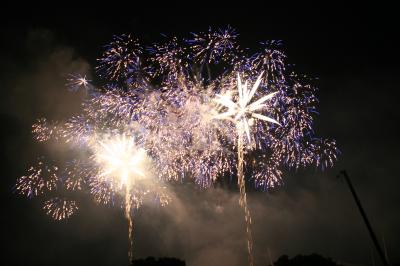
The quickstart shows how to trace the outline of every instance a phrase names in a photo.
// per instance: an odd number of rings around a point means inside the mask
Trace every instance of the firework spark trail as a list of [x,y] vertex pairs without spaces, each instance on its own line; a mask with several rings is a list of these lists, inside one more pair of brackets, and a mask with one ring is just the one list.
[[133,218],[131,212],[131,201],[130,197],[131,197],[130,191],[128,186],[126,186],[125,197],[125,216],[128,221],[128,231],[129,245],[129,249],[128,253],[129,261],[133,261]]
[[146,153],[144,149],[136,147],[135,139],[131,136],[126,136],[125,134],[121,136],[113,136],[109,139],[98,141],[94,146],[96,161],[101,168],[101,172],[100,176],[107,178],[110,177],[116,184],[116,186],[121,188],[125,187],[125,195],[124,199],[125,211],[125,216],[128,222],[129,251],[128,252],[129,260],[133,262],[133,228],[132,205],[132,188],[136,187],[136,182],[142,181],[145,182],[152,182],[146,172]]
[[246,193],[244,173],[243,172],[244,155],[243,136],[244,138],[243,126],[239,123],[237,131],[238,134],[237,145],[238,160],[237,171],[238,184],[240,192],[240,197],[239,202],[240,206],[244,209],[245,215],[246,228],[247,242],[248,254],[249,266],[253,266],[253,242],[251,228],[251,215],[247,203],[247,197]]
[[237,87],[238,95],[236,103],[231,98],[231,92],[227,95],[217,95],[215,101],[226,108],[227,110],[214,116],[215,119],[226,119],[233,122],[235,124],[237,136],[237,150],[238,156],[237,172],[238,184],[240,192],[240,198],[239,203],[243,208],[245,213],[246,229],[248,253],[249,265],[253,266],[253,256],[252,249],[253,243],[251,229],[251,215],[248,207],[244,174],[244,135],[246,134],[248,140],[247,144],[251,147],[252,140],[251,135],[254,119],[262,120],[263,121],[280,125],[279,122],[272,118],[259,114],[262,109],[266,107],[265,102],[273,98],[276,93],[271,93],[253,102],[252,99],[257,91],[262,80],[263,73],[261,73],[255,82],[251,90],[247,90],[248,84],[247,80],[243,85],[239,73],[237,76]]

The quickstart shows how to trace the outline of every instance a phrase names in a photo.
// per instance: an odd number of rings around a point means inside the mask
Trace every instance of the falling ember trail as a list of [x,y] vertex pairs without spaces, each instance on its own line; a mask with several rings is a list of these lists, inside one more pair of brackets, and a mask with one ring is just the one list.
[[130,190],[130,186],[126,185],[125,202],[125,215],[128,222],[129,229],[128,233],[129,241],[129,249],[128,251],[129,263],[133,263],[133,219],[131,213],[131,202],[130,198],[131,198]]
[[244,155],[243,140],[243,135],[244,135],[242,123],[239,122],[237,126],[238,138],[238,169],[237,167],[238,175],[238,184],[240,191],[240,197],[239,202],[240,206],[244,209],[245,214],[246,230],[247,240],[248,256],[249,266],[254,266],[253,259],[253,254],[252,250],[253,244],[251,228],[251,215],[247,205],[247,199],[245,187],[245,182],[243,170]]

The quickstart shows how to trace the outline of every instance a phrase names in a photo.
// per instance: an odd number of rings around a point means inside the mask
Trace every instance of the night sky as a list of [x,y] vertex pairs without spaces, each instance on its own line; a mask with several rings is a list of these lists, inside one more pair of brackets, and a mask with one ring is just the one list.
[[[255,50],[261,40],[283,39],[285,52],[297,71],[318,78],[319,115],[315,119],[315,129],[317,136],[336,138],[341,154],[335,167],[324,172],[313,168],[285,172],[284,185],[269,193],[250,192],[249,203],[253,216],[254,253],[256,265],[269,264],[268,249],[274,262],[282,254],[290,255],[318,253],[342,262],[360,265],[372,265],[373,259],[378,266],[380,261],[346,183],[336,177],[340,170],[347,169],[380,242],[385,244],[390,262],[400,263],[399,162],[399,91],[398,16],[394,7],[353,6],[291,7],[278,8],[242,2],[239,8],[220,7],[197,2],[185,9],[178,5],[167,6],[154,10],[157,3],[153,0],[151,6],[143,7],[110,3],[98,8],[61,3],[53,6],[9,7],[3,8],[1,22],[1,96],[0,113],[1,155],[2,265],[126,265],[128,244],[126,222],[122,210],[97,205],[90,200],[83,198],[79,213],[66,221],[56,222],[47,217],[41,209],[39,200],[29,200],[13,193],[13,185],[42,152],[56,153],[57,148],[47,149],[32,140],[31,125],[37,118],[45,116],[51,119],[64,119],[78,110],[81,99],[80,94],[72,94],[65,89],[65,78],[68,73],[81,72],[92,74],[103,45],[110,41],[114,34],[131,33],[149,44],[160,39],[160,33],[181,36],[215,27],[230,25],[240,33],[239,43]],[[139,210],[135,219],[135,257],[176,257],[186,260],[187,266],[246,265],[247,257],[243,214],[237,203],[238,194],[237,190],[218,188],[204,192],[189,185],[176,188],[175,200],[168,207],[146,206]]]

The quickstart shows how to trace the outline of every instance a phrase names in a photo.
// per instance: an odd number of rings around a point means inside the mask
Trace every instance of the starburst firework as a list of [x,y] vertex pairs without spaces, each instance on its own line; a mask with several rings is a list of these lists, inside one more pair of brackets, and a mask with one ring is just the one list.
[[250,129],[253,124],[254,119],[258,119],[267,122],[274,123],[280,125],[279,122],[272,118],[258,113],[257,112],[266,107],[265,102],[271,99],[278,92],[274,92],[262,97],[254,102],[251,103],[252,99],[256,92],[261,82],[263,73],[261,73],[255,82],[251,90],[247,89],[248,85],[247,80],[243,85],[239,73],[237,76],[237,87],[238,93],[237,102],[233,102],[230,90],[226,95],[216,95],[217,97],[214,101],[228,109],[227,111],[219,113],[213,117],[216,119],[226,119],[232,121],[236,128],[237,138],[237,153],[238,163],[237,167],[238,177],[238,184],[240,191],[240,198],[239,202],[245,211],[246,229],[248,241],[249,264],[253,266],[252,249],[251,220],[250,210],[248,209],[244,175],[243,171],[244,155],[244,149],[243,136],[245,132],[250,146],[251,144],[251,140]]
[[[42,118],[32,127],[35,138],[40,142],[56,141],[67,147],[74,155],[56,168],[41,165],[30,168],[27,175],[18,179],[16,187],[17,191],[26,196],[45,196],[47,192],[89,192],[97,202],[109,205],[122,205],[129,220],[132,207],[139,208],[147,198],[157,199],[162,206],[169,202],[169,197],[164,182],[190,179],[204,188],[209,187],[219,178],[223,178],[227,175],[236,176],[241,194],[240,202],[245,208],[248,236],[249,260],[252,265],[250,224],[251,220],[245,193],[246,180],[265,190],[282,183],[282,169],[313,165],[325,168],[333,165],[338,153],[334,140],[316,138],[312,131],[313,115],[316,110],[316,89],[305,77],[296,74],[286,62],[286,56],[280,49],[280,41],[263,42],[261,51],[250,55],[238,45],[238,35],[234,29],[229,28],[192,34],[192,39],[181,39],[173,37],[165,42],[151,45],[144,50],[138,40],[129,35],[115,36],[98,61],[97,72],[101,78],[101,85],[95,86],[84,76],[75,75],[70,77],[69,86],[76,90],[84,88],[87,92],[81,113],[60,122],[49,122]],[[56,219],[69,218],[78,208],[77,203],[62,196],[45,201],[45,212]],[[140,158],[149,158],[153,169],[150,173],[140,167]],[[249,90],[248,84],[254,84]]]

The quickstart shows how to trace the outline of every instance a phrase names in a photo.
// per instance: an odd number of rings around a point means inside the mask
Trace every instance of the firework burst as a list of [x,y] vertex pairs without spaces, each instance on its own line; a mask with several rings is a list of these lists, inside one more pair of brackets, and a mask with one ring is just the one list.
[[137,62],[140,60],[140,56],[143,52],[143,50],[137,39],[128,34],[124,34],[119,36],[114,36],[113,41],[109,44],[105,46],[105,50],[102,56],[98,60],[99,64],[97,68],[99,75],[106,80],[117,81],[125,80],[130,78],[130,75],[136,71]]
[[121,136],[113,136],[105,140],[101,140],[97,141],[92,145],[94,150],[94,159],[100,169],[100,173],[96,179],[120,190],[124,190],[125,196],[125,215],[128,221],[129,227],[130,248],[129,253],[130,260],[133,260],[133,241],[132,237],[133,225],[133,221],[131,213],[132,203],[132,196],[136,199],[134,201],[136,205],[142,204],[142,199],[137,200],[138,197],[142,193],[135,193],[132,195],[132,188],[137,190],[136,183],[148,182],[149,174],[150,170],[146,170],[146,160],[148,160],[145,149],[136,147],[136,145],[133,137],[127,137],[125,134]]
[[251,138],[250,131],[255,119],[280,125],[279,122],[274,119],[256,112],[259,111],[268,106],[264,103],[272,98],[277,92],[270,93],[251,103],[252,99],[256,92],[261,82],[263,73],[261,73],[255,82],[251,90],[247,89],[248,85],[247,80],[243,85],[239,73],[237,76],[237,87],[238,93],[237,102],[233,102],[231,92],[224,95],[217,95],[215,102],[221,105],[227,110],[214,116],[214,119],[226,119],[231,121],[235,125],[237,134],[237,159],[238,157],[237,172],[238,184],[240,192],[240,198],[239,202],[245,211],[246,229],[248,242],[249,264],[253,266],[252,249],[251,220],[250,210],[248,209],[243,168],[244,162],[244,133],[246,134],[249,146],[252,143]]
[[[64,191],[71,192],[89,192],[97,203],[122,206],[130,226],[130,243],[132,247],[132,209],[140,207],[146,199],[155,199],[163,206],[168,203],[170,198],[164,182],[190,179],[204,188],[210,187],[219,178],[237,176],[240,193],[240,204],[244,207],[247,226],[249,265],[253,263],[250,225],[251,219],[245,192],[246,181],[252,183],[258,188],[266,190],[282,183],[282,172],[284,168],[295,168],[313,165],[323,168],[332,166],[338,155],[335,140],[316,138],[312,129],[313,116],[316,111],[316,89],[306,77],[296,74],[286,62],[286,56],[280,49],[280,41],[261,42],[262,49],[254,54],[247,54],[248,49],[240,49],[238,34],[232,27],[200,33],[192,33],[192,38],[165,38],[165,42],[142,47],[138,40],[129,35],[115,36],[98,61],[97,72],[101,79],[100,85],[94,86],[85,76],[75,75],[69,77],[68,85],[72,90],[85,89],[87,98],[82,104],[82,112],[63,121],[50,122],[43,118],[33,125],[33,132],[36,140],[43,143],[53,140],[63,144],[76,154],[55,168],[43,163],[29,169],[28,174],[17,180],[16,188],[18,192],[29,197]],[[44,211],[56,220],[69,218],[78,208],[77,202],[70,200],[63,196],[54,196],[44,203]]]
[[67,79],[67,87],[72,91],[76,91],[82,88],[88,90],[90,85],[91,80],[87,79],[86,75],[83,75],[83,76],[79,74],[77,75],[70,74],[68,78]]
[[76,201],[56,197],[51,199],[44,202],[43,210],[45,211],[47,215],[51,216],[53,219],[57,220],[61,220],[69,218],[74,213],[78,210],[78,207]]

